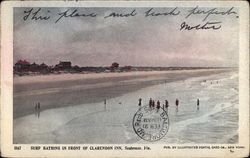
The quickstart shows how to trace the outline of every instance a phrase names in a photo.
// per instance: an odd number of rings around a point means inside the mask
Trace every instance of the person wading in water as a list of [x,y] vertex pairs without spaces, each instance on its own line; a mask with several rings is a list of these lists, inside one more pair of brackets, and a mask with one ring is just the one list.
[[158,112],[160,108],[160,101],[158,99],[157,103],[157,107],[156,105],[157,111]]
[[37,113],[38,109],[38,106],[36,102],[35,109],[35,116],[37,116],[38,112]]
[[40,102],[38,102],[38,119],[40,116]]
[[38,102],[37,104],[36,102],[35,109],[35,114],[39,119],[40,115],[40,102]]
[[149,106],[151,109],[152,105],[152,98],[150,98],[149,102]]
[[143,99],[139,98],[139,103],[138,104],[140,108],[141,106],[142,102],[141,104],[142,100]]
[[165,100],[165,106],[164,111],[165,109],[168,113],[168,109],[169,105],[168,100]]
[[199,110],[199,106],[200,102],[198,98],[197,100],[197,110]]
[[178,112],[179,100],[177,98],[175,102],[176,108],[176,112]]

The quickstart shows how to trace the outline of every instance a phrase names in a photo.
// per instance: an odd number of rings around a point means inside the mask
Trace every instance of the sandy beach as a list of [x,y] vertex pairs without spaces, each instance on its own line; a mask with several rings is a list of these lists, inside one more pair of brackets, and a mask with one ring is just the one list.
[[162,83],[166,83],[186,79],[190,77],[194,77],[203,76],[230,71],[229,69],[205,69],[201,70],[189,70],[167,71],[132,72],[118,73],[110,73],[88,74],[64,74],[56,75],[34,76],[14,77],[14,103],[13,107],[14,111],[14,118],[23,116],[34,113],[34,105],[39,102],[41,105],[41,110],[49,109],[67,106],[72,106],[87,103],[93,103],[102,102],[107,99],[123,95],[143,88]]
[[79,74],[75,73],[75,74],[57,74],[46,75],[30,76],[14,77],[14,83],[17,84],[33,83],[42,82],[52,82],[65,81],[78,80],[89,79],[104,78],[108,78],[127,77],[142,77],[148,75],[160,75],[164,74],[183,73],[201,72],[208,71],[206,72],[214,71],[212,72],[217,71],[222,69],[197,69],[195,70],[183,70],[155,71],[138,71],[115,73],[95,73]]
[[[24,93],[15,98],[16,103],[14,106],[21,106],[31,111],[28,115],[22,108],[19,112],[24,115],[22,118],[16,110],[16,117],[14,120],[14,143],[21,144],[37,143],[52,144],[85,144],[92,143],[96,144],[119,143],[125,144],[129,143],[149,143],[139,138],[133,130],[132,121],[134,115],[138,109],[138,97],[142,98],[143,105],[147,105],[148,101],[151,97],[155,100],[160,100],[162,104],[166,98],[170,104],[168,112],[170,123],[169,130],[165,137],[155,143],[168,143],[172,144],[195,143],[231,143],[233,144],[238,142],[238,73],[237,71],[221,71],[205,71],[167,74],[153,77],[149,75],[145,80],[141,78],[114,78],[107,80],[105,86],[97,89],[94,85],[98,86],[105,83],[103,80],[87,80],[84,82],[92,83],[94,87],[84,88],[80,88],[74,91],[74,88],[63,91],[36,94],[24,96]],[[42,111],[39,118],[34,114],[34,106],[28,104],[36,101],[40,100]],[[180,101],[180,105],[177,112],[174,103],[177,97]],[[197,97],[200,99],[200,107],[198,111],[196,103]],[[103,102],[103,98],[107,98],[107,106],[105,107]],[[24,99],[18,105],[17,98]],[[79,85],[79,82],[72,81],[71,85],[74,83]]]

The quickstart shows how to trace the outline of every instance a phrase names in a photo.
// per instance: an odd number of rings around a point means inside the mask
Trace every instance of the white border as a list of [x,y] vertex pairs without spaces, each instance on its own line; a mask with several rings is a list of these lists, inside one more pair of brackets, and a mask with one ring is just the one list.
[[[2,156],[7,157],[11,157],[15,156],[22,157],[68,157],[66,156],[75,157],[85,156],[92,157],[164,157],[168,156],[173,157],[202,157],[200,156],[209,157],[244,157],[249,155],[249,7],[248,3],[243,1],[239,2],[206,1],[200,2],[194,1],[182,2],[184,1],[176,2],[145,2],[101,2],[97,1],[93,2],[30,2],[27,1],[23,2],[9,2],[3,1],[1,7],[1,148]],[[16,7],[91,7],[177,7],[193,7],[198,4],[201,7],[229,7],[233,6],[239,8],[239,12],[240,16],[239,20],[240,40],[239,38],[240,45],[239,50],[240,54],[239,63],[239,105],[240,103],[239,112],[239,145],[244,146],[245,149],[236,151],[232,154],[227,150],[192,150],[188,149],[178,150],[166,150],[162,149],[163,144],[132,144],[141,147],[147,145],[153,149],[150,151],[91,151],[34,151],[29,150],[31,145],[21,145],[23,150],[19,151],[13,149],[12,139],[13,133],[13,115],[12,113],[13,109],[12,105],[13,101],[12,89],[13,81],[13,17],[12,7]],[[94,144],[84,144],[89,146]],[[170,144],[178,146],[180,144]],[[214,144],[205,144],[209,146]],[[215,144],[219,146],[224,144]],[[102,146],[106,144],[98,144]],[[83,143],[78,145],[83,146]],[[61,147],[64,144],[60,144]]]

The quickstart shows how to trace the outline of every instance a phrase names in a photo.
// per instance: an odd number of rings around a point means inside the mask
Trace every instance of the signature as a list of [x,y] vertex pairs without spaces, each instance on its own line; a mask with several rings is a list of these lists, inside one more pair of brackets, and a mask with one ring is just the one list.
[[185,22],[183,22],[180,26],[180,30],[189,30],[187,31],[192,30],[207,30],[209,29],[216,30],[221,28],[221,22],[207,22],[204,24],[200,24],[192,26],[191,26]]

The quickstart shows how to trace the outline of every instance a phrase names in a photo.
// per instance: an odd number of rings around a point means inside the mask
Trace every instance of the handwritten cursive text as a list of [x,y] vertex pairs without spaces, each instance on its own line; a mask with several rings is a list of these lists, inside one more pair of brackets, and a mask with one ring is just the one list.
[[66,18],[81,17],[95,17],[98,15],[95,13],[89,13],[85,14],[83,13],[79,13],[77,9],[74,9],[73,11],[69,9],[65,11],[64,12],[58,13],[59,17],[55,22],[55,23],[59,22],[62,18]]
[[221,28],[221,27],[220,23],[222,22],[206,22],[206,23],[202,25],[203,24],[194,25],[196,26],[191,26],[185,22],[184,21],[181,25],[180,30],[189,30],[187,31],[192,30],[204,30],[211,29],[216,30]]

